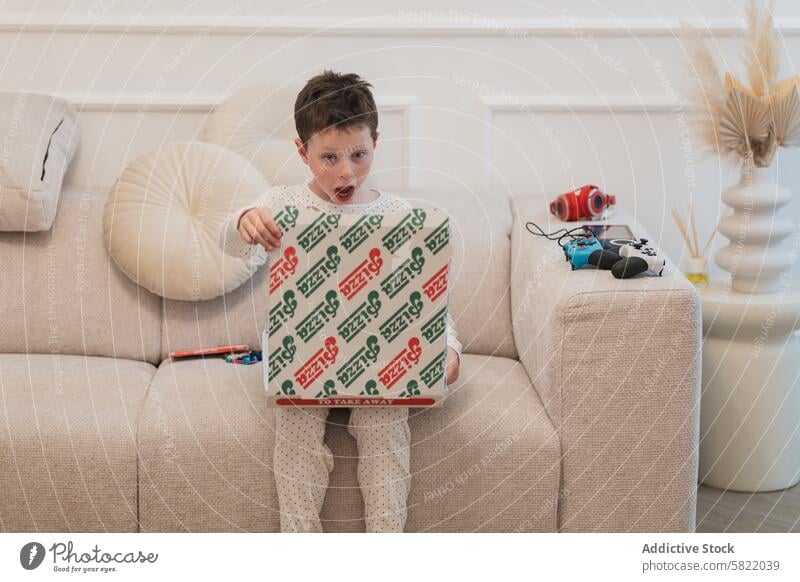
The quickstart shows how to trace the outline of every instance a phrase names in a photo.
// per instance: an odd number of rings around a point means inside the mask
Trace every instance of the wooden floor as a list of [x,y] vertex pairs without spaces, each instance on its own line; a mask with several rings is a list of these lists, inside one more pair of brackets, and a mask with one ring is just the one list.
[[743,493],[719,490],[711,487],[700,486],[698,492],[697,523],[696,531],[704,533],[741,532],[800,532],[800,483],[794,487],[786,490],[766,493]]

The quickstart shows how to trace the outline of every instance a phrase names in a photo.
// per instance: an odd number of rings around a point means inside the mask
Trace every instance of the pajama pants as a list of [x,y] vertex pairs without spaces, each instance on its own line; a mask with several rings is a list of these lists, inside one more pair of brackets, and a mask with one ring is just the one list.
[[[357,480],[363,497],[367,532],[402,532],[406,521],[406,504],[410,487],[410,431],[408,423],[408,407],[367,408],[351,408],[347,432],[357,440],[358,454]],[[275,408],[276,426],[274,457],[274,470],[280,509],[281,532],[321,532],[320,514],[334,461],[332,453],[323,440],[329,408]]]

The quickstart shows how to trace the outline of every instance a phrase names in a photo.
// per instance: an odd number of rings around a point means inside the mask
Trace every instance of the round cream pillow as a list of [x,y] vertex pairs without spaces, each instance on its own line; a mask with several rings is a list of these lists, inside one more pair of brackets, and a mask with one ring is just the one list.
[[211,144],[199,142],[171,142],[134,160],[122,173],[113,187],[105,204],[103,219],[104,239],[111,256],[120,269],[136,282],[156,294],[171,299],[196,301],[210,299],[229,292],[248,280],[264,261],[263,257],[253,262],[225,255],[220,246],[220,228],[227,217],[240,208],[253,202],[269,188],[267,181],[248,161],[230,150]]
[[204,128],[204,140],[233,150],[249,160],[274,185],[293,185],[303,181],[308,176],[308,169],[298,155],[294,141],[296,137],[293,114],[294,102],[289,91],[275,92],[266,87],[252,87],[234,95],[216,107],[207,119]]

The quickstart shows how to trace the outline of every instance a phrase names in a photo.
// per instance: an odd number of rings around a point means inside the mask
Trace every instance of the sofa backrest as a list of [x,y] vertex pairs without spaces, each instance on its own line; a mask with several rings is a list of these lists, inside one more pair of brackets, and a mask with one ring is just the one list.
[[41,353],[116,357],[158,363],[161,356],[161,299],[133,282],[111,261],[102,240],[102,215],[107,188],[87,189],[67,186],[62,193],[52,230],[34,233],[0,232],[0,296],[2,303],[2,321],[0,325],[0,353]]
[[169,352],[175,350],[247,343],[253,349],[261,349],[261,334],[268,315],[268,266],[264,265],[248,280],[238,288],[228,294],[210,300],[195,302],[164,299],[161,354],[163,359],[169,358]]
[[[258,348],[267,314],[267,266],[262,267],[250,280],[234,291],[216,299],[199,302],[164,300],[131,281],[111,260],[102,240],[102,212],[109,188],[86,189],[67,186],[63,192],[52,230],[39,233],[0,233],[0,293],[3,319],[0,328],[0,353],[51,353],[118,357],[158,363],[176,349],[245,343]],[[507,200],[462,193],[408,193],[397,193],[417,206],[441,207],[450,214],[454,254],[451,265],[450,310],[466,353],[518,357],[512,335],[509,289],[511,211]]]
[[[407,199],[415,206],[444,208],[450,215],[454,253],[451,264],[450,309],[464,352],[518,358],[512,334],[509,286],[510,274],[510,236],[512,217],[508,201],[460,192],[425,194],[406,192],[396,194]],[[195,347],[247,343],[252,347],[261,346],[261,333],[267,316],[268,306],[266,301],[268,265],[265,265],[241,287],[223,297],[196,303],[181,301],[165,300],[162,327],[162,357],[166,358],[171,350]]]

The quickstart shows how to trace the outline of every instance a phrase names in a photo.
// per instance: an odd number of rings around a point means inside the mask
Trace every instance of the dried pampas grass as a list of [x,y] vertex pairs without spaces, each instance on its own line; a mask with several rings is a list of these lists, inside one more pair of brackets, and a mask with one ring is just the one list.
[[778,54],[775,39],[771,0],[764,15],[759,14],[757,0],[750,0],[746,13],[747,29],[747,73],[749,88],[728,71],[723,81],[712,56],[698,32],[684,25],[684,33],[693,81],[687,96],[692,110],[692,125],[703,144],[705,153],[716,153],[732,161],[741,162],[751,156],[756,166],[766,167],[771,164],[778,147],[795,147],[800,145],[800,77],[795,76],[777,84]]
[[750,0],[746,10],[747,32],[747,73],[752,91],[757,99],[768,100],[774,93],[778,71],[778,61],[777,48],[773,31],[774,25],[772,16],[773,0],[770,1],[764,14],[760,17],[758,13],[758,4],[756,0]]
[[720,154],[718,139],[719,123],[723,116],[725,105],[725,88],[713,56],[704,42],[700,32],[683,24],[683,37],[687,40],[686,45],[690,68],[688,72],[689,80],[689,100],[695,113],[690,118],[691,126],[700,139],[702,154]]

